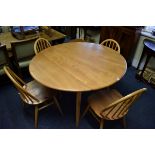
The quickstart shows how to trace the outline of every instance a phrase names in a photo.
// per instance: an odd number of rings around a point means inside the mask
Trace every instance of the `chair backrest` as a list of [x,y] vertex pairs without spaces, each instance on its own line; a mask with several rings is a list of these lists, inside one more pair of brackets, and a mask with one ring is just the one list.
[[50,42],[46,39],[42,38],[38,38],[35,42],[34,44],[34,48],[35,54],[37,54],[41,51],[51,46]]
[[0,45],[0,75],[4,73],[3,68],[3,66],[7,64],[10,65],[10,63],[8,53],[6,49],[6,45],[2,45],[1,47]]
[[39,102],[39,100],[31,94],[25,89],[24,89],[23,85],[24,86],[26,87],[26,83],[11,70],[8,66],[4,66],[4,70],[6,74],[13,83],[15,87],[16,87],[20,94],[20,96],[24,102],[31,104],[33,104],[35,102]]
[[130,94],[125,96],[126,97],[123,97],[120,99],[114,102],[110,105],[104,109],[102,110],[101,115],[106,119],[112,120],[121,118],[127,114],[130,107],[134,102],[135,100],[136,102],[136,98],[137,100],[139,96],[147,90],[146,88],[142,88],[142,89],[136,91]]
[[100,44],[103,45],[112,49],[120,53],[120,47],[117,41],[116,41],[112,39],[107,39],[105,40]]
[[25,58],[29,58],[34,56],[35,55],[33,47],[34,45],[34,43],[38,37],[36,37],[34,38],[22,41],[15,42],[11,42],[11,46],[12,48],[13,54],[17,62],[18,61],[23,60]]

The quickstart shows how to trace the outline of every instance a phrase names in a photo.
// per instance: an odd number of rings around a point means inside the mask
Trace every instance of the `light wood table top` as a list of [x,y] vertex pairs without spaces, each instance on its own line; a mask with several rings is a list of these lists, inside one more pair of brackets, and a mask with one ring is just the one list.
[[72,91],[77,92],[94,90],[106,87],[111,85],[120,80],[125,73],[127,67],[125,59],[121,55],[114,51],[110,49],[97,44],[91,43],[77,43],[71,42],[73,43],[66,43],[54,46],[51,47],[43,51],[33,58],[30,65],[30,72],[34,79],[46,86],[55,89],[66,91]]
[[[7,32],[3,33],[0,33],[0,41],[2,45],[6,45],[7,50],[11,50],[11,42],[14,42],[21,41],[23,40],[19,40],[12,36],[11,32]],[[51,29],[51,33],[52,35],[50,36],[44,33],[45,32],[41,32],[40,31],[39,36],[48,40],[49,41],[51,41],[61,39],[66,37],[67,36],[53,29]],[[33,38],[37,36],[37,34],[33,34],[31,35],[25,35],[25,39],[24,40]]]
[[81,93],[85,91],[89,91],[107,87],[113,84],[121,79],[126,72],[127,66],[125,59],[117,52],[109,48],[102,45],[92,43],[82,42],[72,42],[68,43],[65,43],[50,47],[44,50],[35,56],[32,60],[29,67],[29,71],[33,78],[42,84],[50,88],[63,91],[76,92],[76,126],[79,126],[80,115]]

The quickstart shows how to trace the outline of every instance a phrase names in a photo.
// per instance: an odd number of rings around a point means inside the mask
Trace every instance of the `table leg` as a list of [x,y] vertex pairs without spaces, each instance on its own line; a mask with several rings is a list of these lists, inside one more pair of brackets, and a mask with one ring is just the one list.
[[80,111],[81,97],[81,92],[77,92],[76,97],[76,127],[80,126],[79,125],[80,115]]

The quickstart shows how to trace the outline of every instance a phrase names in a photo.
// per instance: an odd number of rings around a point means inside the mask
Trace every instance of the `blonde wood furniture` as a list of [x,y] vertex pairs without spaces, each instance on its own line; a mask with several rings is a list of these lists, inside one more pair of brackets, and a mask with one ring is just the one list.
[[38,126],[38,118],[39,110],[40,110],[54,103],[55,103],[60,113],[63,114],[59,104],[55,96],[55,92],[52,90],[42,85],[36,81],[34,80],[30,82],[26,83],[13,72],[9,67],[5,66],[4,65],[4,70],[6,74],[13,83],[16,88],[19,92],[19,94],[23,102],[29,105],[31,105],[35,107],[35,128],[39,127]]
[[62,39],[66,37],[67,36],[53,29],[49,30],[51,31],[51,35],[50,36],[43,31],[41,32],[38,33],[40,34],[26,35],[25,34],[25,39],[23,40],[19,40],[12,36],[11,32],[1,33],[0,36],[0,41],[2,45],[6,45],[6,49],[9,50],[11,50],[12,46],[11,48],[11,42],[15,42],[20,41],[18,42],[33,38],[38,36],[39,37],[47,39],[50,43],[51,42],[55,40]]
[[127,65],[125,59],[121,55],[116,52],[113,52],[113,50],[98,44],[83,42],[68,42],[70,43],[65,43],[49,47],[38,54],[33,58],[30,64],[29,69],[31,75],[35,79],[42,84],[50,88],[63,91],[74,92],[76,93],[76,126],[78,126],[79,122],[80,113],[81,93],[87,91],[97,90],[98,89],[107,87],[113,84],[118,81],[122,78],[126,71]]
[[89,109],[92,110],[93,114],[95,114],[95,115],[97,119],[100,123],[100,128],[103,128],[104,124],[104,120],[111,120],[122,119],[124,127],[125,127],[126,123],[125,122],[124,116],[128,113],[129,109],[133,103],[137,100],[140,95],[146,91],[146,88],[142,88],[142,89],[136,91],[124,97],[116,90],[112,89],[106,89],[99,92],[89,97],[88,101],[88,105],[83,114],[82,117],[84,117],[84,116]]
[[120,47],[117,41],[116,41],[112,39],[108,39],[104,40],[102,43],[101,41],[101,45],[103,45],[113,49],[114,50],[120,53]]
[[51,28],[51,29],[48,30],[48,34],[46,31],[43,31],[39,32],[39,36],[40,38],[44,38],[48,40],[50,42],[61,39],[63,39],[67,36],[66,35]]
[[45,49],[51,46],[50,42],[46,39],[44,38],[39,38],[35,41],[34,46],[34,50],[35,54],[37,54],[44,49]]

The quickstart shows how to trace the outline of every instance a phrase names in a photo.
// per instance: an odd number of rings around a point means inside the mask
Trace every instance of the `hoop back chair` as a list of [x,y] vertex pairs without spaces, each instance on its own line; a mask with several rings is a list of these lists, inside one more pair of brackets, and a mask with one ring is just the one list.
[[37,54],[41,51],[51,46],[50,42],[46,39],[42,38],[38,38],[35,42],[34,44],[34,48],[35,54]]
[[55,103],[60,113],[63,114],[59,104],[55,96],[55,93],[50,89],[45,87],[34,80],[28,83],[26,83],[13,72],[8,66],[4,66],[4,70],[5,72],[9,78],[13,83],[16,88],[19,92],[19,94],[23,102],[29,105],[33,105],[35,108],[35,128],[39,127],[38,126],[38,118],[39,110],[40,110],[54,103]]
[[11,66],[11,63],[10,62],[8,53],[6,49],[6,45],[0,45],[0,75],[4,75],[5,73],[3,69],[4,65],[8,65]]
[[11,44],[13,55],[15,62],[16,68],[17,66],[18,71],[20,71],[20,68],[28,67],[31,60],[35,54],[34,52],[33,45],[34,47],[34,43],[38,37],[34,37],[36,38],[29,39],[22,41],[15,42],[11,42]]
[[125,121],[124,116],[128,113],[129,109],[133,103],[137,100],[140,95],[146,91],[146,88],[142,88],[142,89],[135,91],[124,97],[120,94],[117,90],[113,89],[112,90],[108,89],[101,91],[89,97],[88,101],[88,105],[84,112],[82,117],[84,117],[84,116],[89,109],[92,110],[93,114],[95,114],[95,116],[100,123],[100,128],[103,128],[104,124],[104,120],[114,120],[119,119],[124,122],[123,123],[123,124],[125,128]]
[[120,46],[117,41],[116,41],[112,39],[107,39],[105,40],[100,44],[103,45],[112,49],[120,53]]

